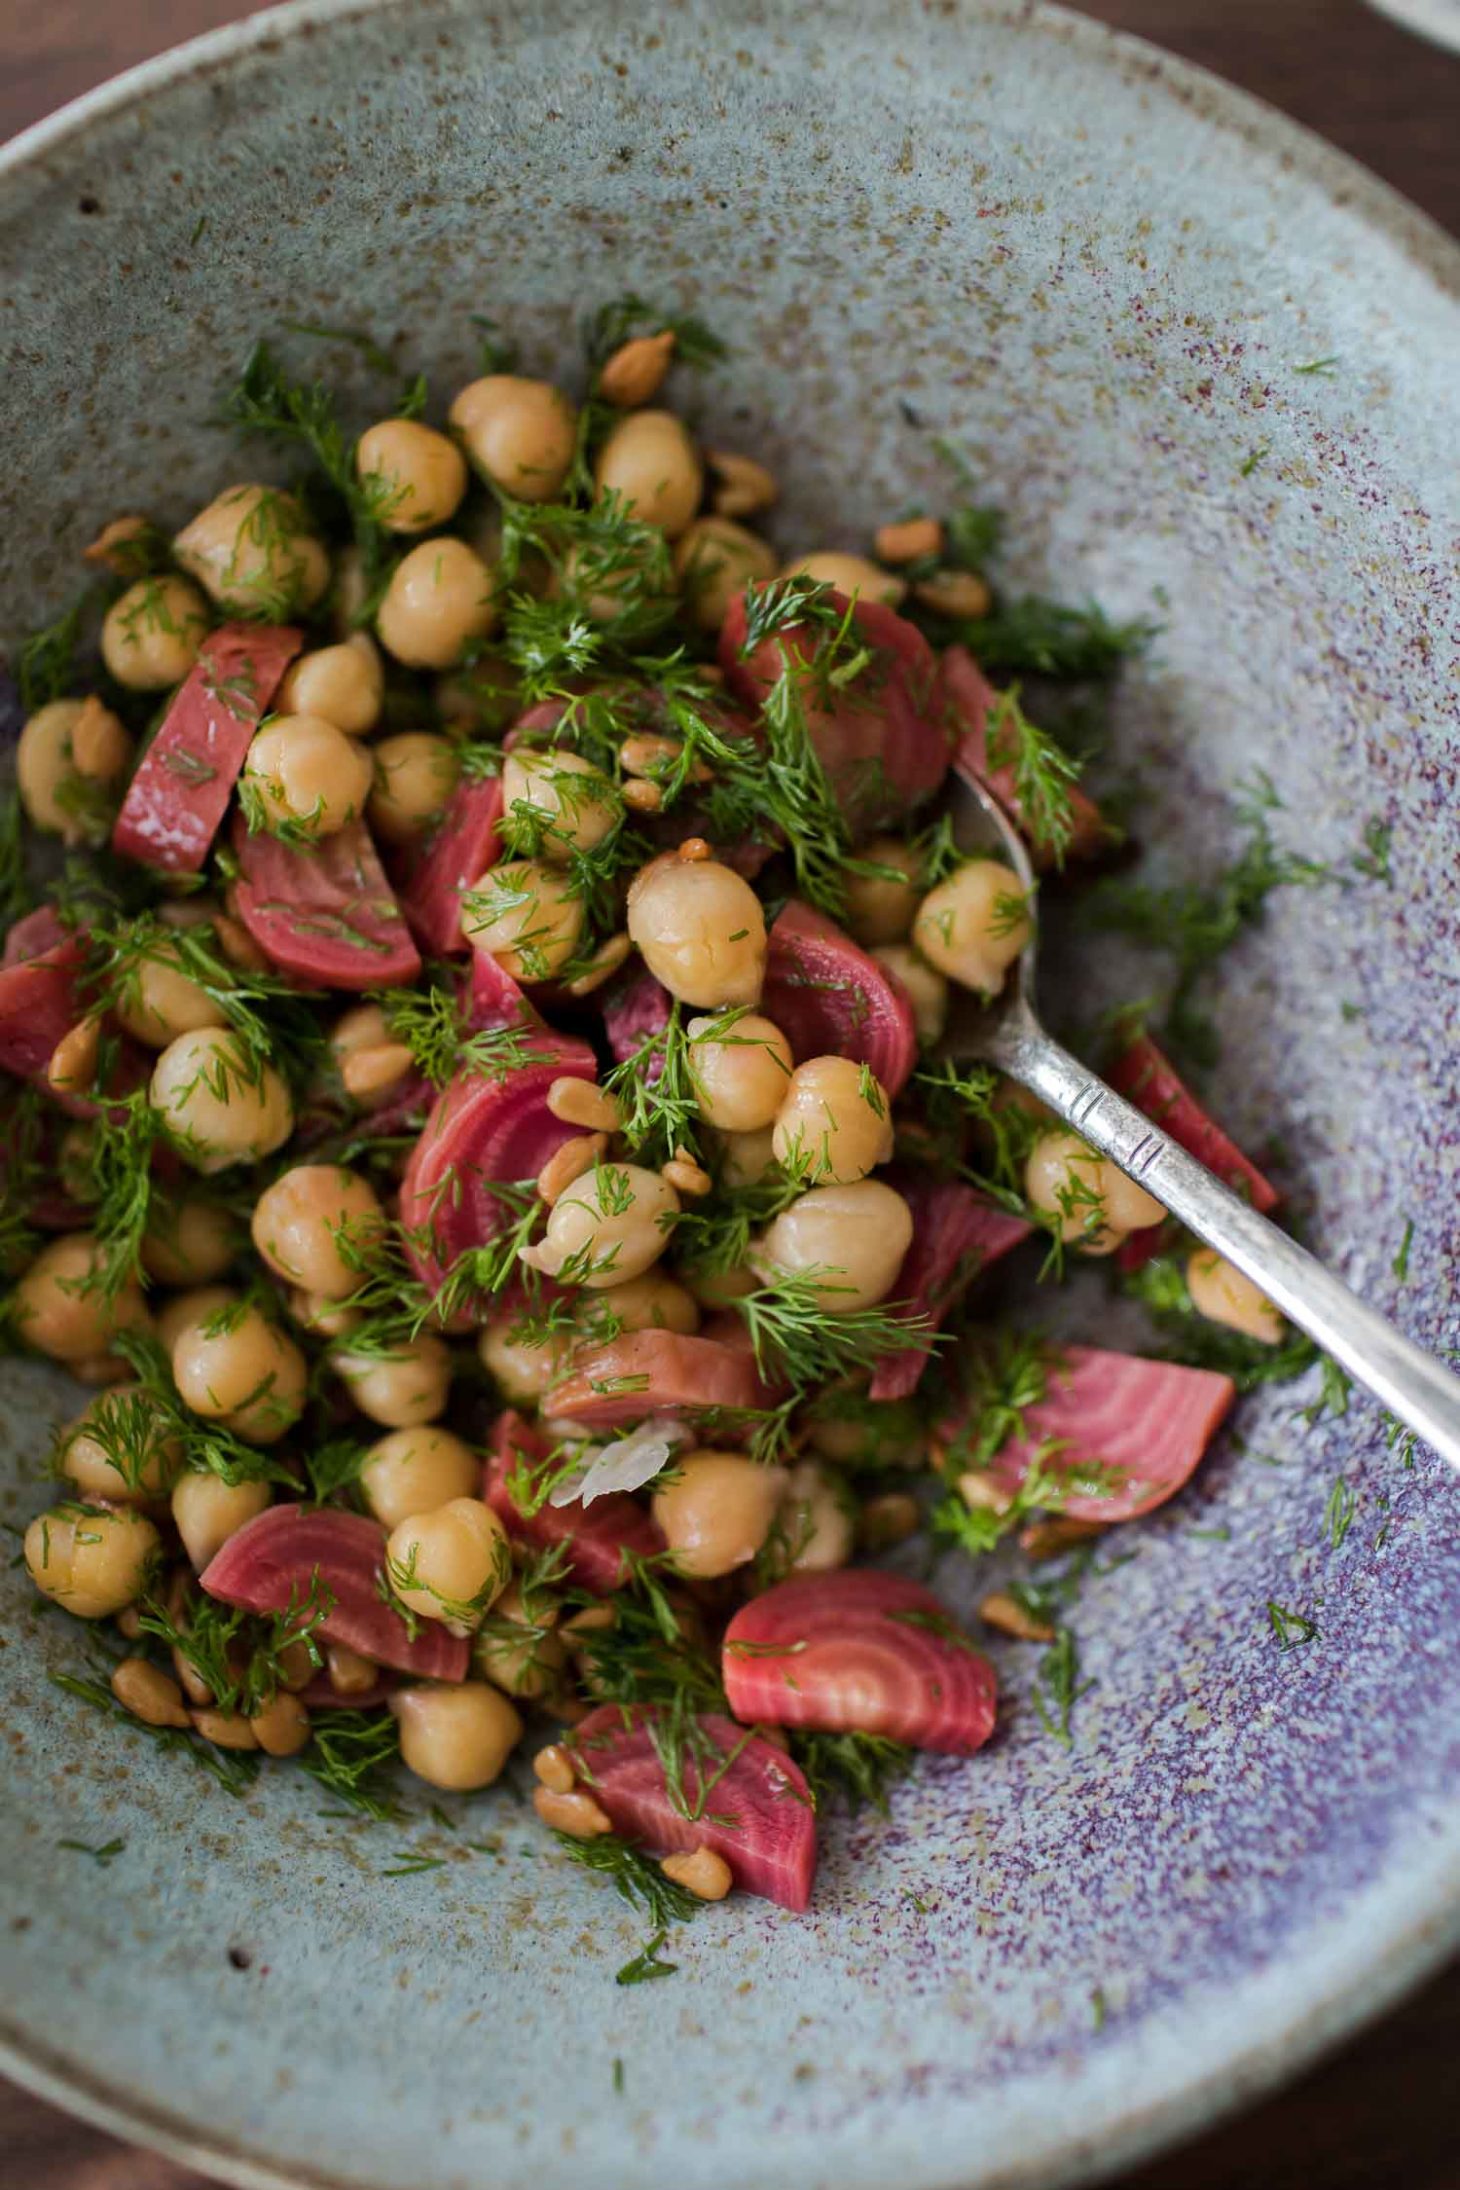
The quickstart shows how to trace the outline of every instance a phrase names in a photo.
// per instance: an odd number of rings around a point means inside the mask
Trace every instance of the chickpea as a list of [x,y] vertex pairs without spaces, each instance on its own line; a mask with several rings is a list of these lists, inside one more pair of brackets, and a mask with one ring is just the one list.
[[591,1336],[594,1309],[600,1308],[615,1317],[623,1333],[655,1328],[682,1335],[694,1335],[701,1322],[698,1305],[689,1291],[659,1268],[652,1268],[638,1276],[599,1291],[584,1320]]
[[912,940],[924,958],[941,972],[975,990],[993,994],[1001,987],[1006,968],[1021,954],[1033,931],[1029,899],[1012,867],[993,859],[970,859],[924,897],[914,922]]
[[109,1297],[100,1285],[101,1251],[93,1234],[78,1232],[58,1237],[41,1249],[17,1283],[12,1298],[17,1329],[24,1343],[54,1360],[74,1365],[105,1357],[118,1331],[145,1327],[149,1319],[139,1286],[130,1278]]
[[493,958],[517,982],[529,984],[552,979],[572,960],[584,928],[584,903],[561,871],[538,860],[501,862],[485,872],[463,898],[463,929],[475,949]]
[[574,851],[589,851],[602,842],[619,820],[621,807],[611,783],[585,757],[564,748],[541,750],[519,745],[506,756],[503,767],[503,802],[507,834],[527,839],[522,848],[555,863],[566,863]]
[[871,840],[857,855],[862,862],[895,871],[896,876],[853,873],[846,879],[846,928],[864,947],[905,943],[911,932],[922,893],[919,880],[922,861],[916,848],[904,840],[885,836]]
[[369,634],[358,630],[341,642],[304,653],[290,666],[278,693],[278,709],[281,714],[321,717],[352,737],[366,734],[378,724],[383,704],[384,674],[379,652]]
[[203,1285],[189,1288],[174,1295],[158,1309],[155,1321],[156,1335],[169,1357],[178,1336],[189,1325],[209,1318],[242,1297],[234,1288],[221,1285]]
[[769,1272],[797,1273],[818,1270],[829,1273],[817,1291],[821,1303],[830,1314],[850,1313],[879,1303],[890,1295],[913,1235],[912,1216],[903,1196],[881,1182],[865,1179],[852,1184],[813,1187],[773,1221],[760,1242],[755,1261]]
[[544,502],[558,499],[572,465],[576,449],[577,415],[572,403],[549,383],[510,375],[488,375],[463,388],[450,406],[449,421],[460,435],[475,466],[488,481],[519,501]]
[[224,1544],[243,1527],[271,1505],[273,1493],[267,1481],[247,1480],[230,1485],[210,1472],[187,1471],[178,1479],[171,1496],[172,1518],[194,1571],[201,1574]]
[[329,1683],[333,1691],[339,1696],[357,1696],[365,1694],[377,1684],[380,1672],[376,1661],[342,1645],[332,1643],[326,1646],[326,1660]]
[[111,794],[127,767],[132,743],[119,718],[95,698],[58,700],[39,709],[23,726],[16,753],[16,784],[25,814],[35,828],[59,836],[66,845],[78,846],[104,836],[112,803]]
[[886,1401],[869,1410],[863,1394],[829,1391],[801,1418],[808,1444],[820,1456],[846,1465],[883,1470],[894,1468],[923,1469],[927,1464],[927,1432],[915,1405],[907,1401]]
[[428,530],[451,520],[467,491],[467,465],[455,441],[416,420],[393,418],[374,425],[361,436],[355,452],[356,470],[378,522],[391,532],[409,534]]
[[456,666],[471,642],[486,637],[495,625],[494,579],[485,561],[462,540],[447,536],[426,540],[408,552],[393,572],[375,618],[378,637],[388,652],[407,667],[442,670]]
[[114,1007],[117,1020],[124,1030],[149,1047],[162,1050],[181,1035],[228,1024],[226,1015],[215,996],[181,970],[184,962],[180,945],[167,939],[150,943],[125,983]]
[[774,1165],[773,1125],[751,1131],[726,1133],[721,1136],[721,1157],[718,1176],[723,1187],[734,1189],[758,1184]]
[[662,531],[672,541],[687,529],[699,506],[704,486],[703,466],[692,436],[677,416],[662,410],[640,410],[623,417],[611,428],[599,451],[594,468],[598,495],[617,494],[625,513]]
[[387,1573],[393,1591],[403,1605],[420,1616],[443,1622],[459,1635],[474,1632],[512,1578],[511,1550],[502,1521],[481,1499],[462,1495],[431,1511],[419,1512],[398,1523],[390,1533],[386,1554]]
[[725,1271],[706,1271],[691,1269],[685,1273],[685,1281],[698,1305],[713,1312],[726,1308],[756,1290],[760,1281],[748,1263],[741,1263]]
[[358,743],[320,715],[281,715],[271,718],[253,737],[245,764],[243,787],[253,793],[255,804],[248,810],[250,821],[275,832],[286,826],[313,840],[334,834],[363,813],[372,782],[371,760]]
[[482,1471],[481,1459],[463,1440],[440,1427],[415,1427],[394,1430],[371,1447],[358,1478],[370,1512],[389,1530],[419,1514],[432,1512],[456,1500],[469,1498],[478,1488]]
[[928,963],[910,944],[881,944],[873,947],[871,956],[902,983],[911,1001],[918,1040],[923,1047],[931,1047],[941,1039],[947,1024],[950,991],[948,978]]
[[770,1533],[787,1480],[785,1470],[760,1464],[739,1453],[702,1448],[678,1457],[672,1479],[653,1494],[652,1510],[680,1574],[692,1579],[714,1579],[752,1561]]
[[852,1184],[892,1154],[893,1136],[889,1103],[884,1089],[869,1069],[839,1055],[811,1059],[794,1070],[773,1128],[773,1151],[790,1176],[808,1183]]
[[1192,1304],[1201,1315],[1270,1346],[1281,1343],[1284,1333],[1283,1315],[1250,1278],[1213,1250],[1201,1248],[1191,1255],[1185,1273]]
[[262,1194],[253,1211],[251,1233],[255,1247],[269,1268],[292,1284],[327,1298],[340,1299],[356,1290],[361,1280],[363,1257],[384,1235],[385,1219],[375,1188],[361,1174],[330,1164],[302,1164],[285,1172]]
[[1103,1190],[1107,1220],[1122,1232],[1142,1229],[1161,1223],[1167,1214],[1163,1205],[1146,1189],[1108,1160],[1104,1168]]
[[440,1338],[425,1331],[413,1339],[403,1340],[386,1352],[354,1353],[347,1346],[333,1349],[330,1362],[345,1385],[355,1406],[370,1419],[388,1428],[408,1428],[435,1421],[445,1409],[450,1387],[451,1355]]
[[479,1334],[477,1346],[479,1356],[504,1398],[514,1405],[534,1406],[565,1373],[575,1345],[580,1342],[573,1334],[563,1331],[535,1344],[515,1334],[519,1320],[509,1315],[489,1322]]
[[567,1644],[555,1630],[559,1607],[534,1593],[530,1610],[519,1585],[514,1580],[494,1605],[489,1622],[477,1636],[474,1654],[476,1665],[494,1684],[512,1696],[536,1700],[556,1688],[568,1661]]
[[307,1396],[308,1368],[305,1357],[289,1337],[250,1303],[232,1303],[182,1328],[174,1340],[171,1356],[172,1373],[181,1399],[198,1415],[216,1421],[250,1443],[265,1445],[276,1443],[298,1421]]
[[166,690],[181,682],[192,668],[211,620],[206,599],[190,581],[176,576],[143,577],[127,588],[105,614],[101,636],[101,652],[108,671],[125,689],[144,692]]
[[549,1216],[542,1244],[522,1257],[561,1282],[600,1291],[642,1274],[662,1255],[680,1208],[678,1196],[659,1174],[632,1164],[599,1164],[556,1201]]
[[182,1446],[153,1397],[134,1383],[97,1396],[67,1434],[60,1453],[60,1469],[82,1498],[97,1498],[119,1503],[136,1503],[167,1496],[182,1461]]
[[108,1618],[133,1602],[143,1589],[150,1565],[160,1549],[160,1537],[152,1522],[130,1508],[113,1509],[68,1502],[33,1519],[24,1538],[24,1560],[31,1578],[42,1593],[79,1618]]
[[286,1311],[291,1321],[311,1335],[331,1339],[346,1337],[358,1328],[363,1318],[362,1311],[329,1296],[292,1287],[286,1295]]
[[905,582],[862,556],[844,551],[824,550],[810,553],[787,565],[783,575],[802,575],[832,587],[839,593],[851,599],[862,597],[896,609],[906,594]]
[[201,1285],[226,1274],[241,1246],[241,1233],[230,1212],[210,1202],[190,1197],[175,1205],[163,1201],[154,1195],[141,1245],[141,1262],[149,1277],[168,1286]]
[[787,1095],[793,1072],[791,1047],[780,1029],[762,1015],[742,1012],[719,1018],[699,1015],[688,1022],[690,1072],[700,1113],[709,1126],[729,1134],[749,1134],[771,1125]]
[[468,1681],[452,1686],[424,1686],[399,1688],[390,1699],[390,1708],[399,1725],[402,1759],[411,1771],[427,1783],[447,1791],[464,1792],[480,1790],[496,1780],[523,1731],[522,1720],[507,1696],[484,1682]]
[[695,519],[681,535],[674,551],[674,567],[679,577],[690,620],[701,630],[718,631],[732,602],[750,582],[773,578],[779,565],[775,550],[764,540],[729,518],[714,515]]
[[1110,1221],[1107,1198],[1109,1166],[1074,1132],[1061,1128],[1040,1135],[1031,1150],[1025,1165],[1025,1192],[1033,1208],[1058,1221],[1058,1236],[1064,1243],[1077,1245],[1086,1253],[1100,1255],[1112,1252],[1124,1235],[1123,1229]]
[[829,1572],[849,1564],[855,1545],[854,1505],[846,1486],[814,1461],[800,1462],[789,1471],[777,1518],[777,1532],[784,1550],[774,1564],[777,1574]]
[[227,489],[194,518],[174,540],[174,553],[179,564],[225,612],[277,621],[316,605],[329,584],[329,559],[323,544],[309,532],[304,513],[293,496],[272,487],[250,484]]
[[649,863],[635,878],[628,892],[627,928],[651,972],[676,997],[705,1011],[757,1003],[765,975],[767,948],[763,907],[748,883],[731,869],[715,860],[683,860],[673,854]]
[[441,817],[460,779],[460,752],[452,741],[433,732],[403,732],[381,740],[373,749],[374,773],[366,814],[375,835],[387,845],[406,846],[429,834]]
[[237,1163],[256,1162],[282,1146],[294,1129],[293,1104],[286,1084],[273,1067],[255,1058],[234,1031],[203,1029],[177,1037],[159,1056],[150,1083],[150,1101],[161,1113],[168,1138],[194,1169],[210,1175]]

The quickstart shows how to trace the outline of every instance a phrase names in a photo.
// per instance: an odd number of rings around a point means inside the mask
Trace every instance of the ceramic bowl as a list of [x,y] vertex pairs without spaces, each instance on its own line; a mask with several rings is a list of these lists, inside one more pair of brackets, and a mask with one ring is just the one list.
[[[600,0],[415,0],[412,6],[286,8],[146,67],[31,133],[0,162],[5,497],[0,612],[12,637],[66,598],[97,520],[136,505],[179,519],[240,469],[206,421],[253,339],[289,320],[370,327],[448,390],[472,367],[475,312],[513,329],[532,368],[559,366],[581,308],[629,289],[705,314],[733,340],[734,365],[700,400],[710,441],[755,452],[785,480],[784,543],[858,542],[889,511],[948,494],[933,437],[952,435],[1010,519],[1011,576],[1165,626],[1122,695],[1118,751],[1148,790],[1141,826],[1172,870],[1215,868],[1231,848],[1230,793],[1259,766],[1274,779],[1284,840],[1345,866],[1372,818],[1393,828],[1392,879],[1290,893],[1226,967],[1215,1105],[1244,1137],[1282,1136],[1288,1182],[1320,1250],[1424,1342],[1454,1341],[1457,908],[1455,568],[1460,541],[1460,252],[1321,144],[1208,78],[1064,13],[942,0],[685,0],[649,12]],[[1089,1688],[1065,1749],[1030,1709],[1031,1653],[1007,1646],[1002,1734],[972,1763],[928,1759],[882,1819],[830,1825],[812,1916],[732,1901],[675,1937],[672,1981],[614,1986],[643,1929],[599,1884],[559,1860],[513,1793],[481,1799],[457,1831],[324,1820],[311,1786],[272,1772],[244,1802],[50,1685],[79,1655],[78,1630],[4,1575],[0,2017],[10,2072],[76,2109],[233,2182],[377,2190],[610,2190],[660,2180],[692,2190],[927,2190],[1066,2182],[1109,2168],[1272,2082],[1417,1978],[1460,1929],[1460,1741],[1454,1491],[1423,1452],[1408,1466],[1368,1402],[1308,1428],[1287,1389],[1247,1403],[1185,1498],[1120,1540],[1136,1556],[1091,1578],[1076,1616]],[[1,1437],[6,1516],[34,1509],[36,1451],[73,1396],[44,1371],[6,1366]],[[1280,1648],[1270,1601],[1316,1624],[1304,1647]],[[64,1843],[120,1842],[105,1869]],[[444,1861],[395,1877],[401,1846]]]

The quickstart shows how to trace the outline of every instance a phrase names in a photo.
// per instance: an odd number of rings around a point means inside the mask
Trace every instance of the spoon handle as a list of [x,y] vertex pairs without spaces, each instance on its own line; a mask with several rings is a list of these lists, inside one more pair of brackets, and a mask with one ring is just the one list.
[[1166,1133],[1049,1037],[1025,1011],[1014,1012],[984,1051],[988,1059],[1041,1099],[1099,1152],[1146,1188],[1181,1222],[1250,1277],[1285,1314],[1456,1469],[1460,1471],[1460,1378],[1399,1332],[1307,1251],[1222,1184]]

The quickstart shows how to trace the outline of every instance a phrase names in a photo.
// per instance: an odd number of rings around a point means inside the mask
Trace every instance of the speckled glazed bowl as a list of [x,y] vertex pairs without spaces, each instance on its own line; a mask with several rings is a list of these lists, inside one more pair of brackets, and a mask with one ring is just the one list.
[[[1460,252],[1333,153],[1210,80],[1065,14],[943,0],[683,0],[650,11],[609,0],[412,0],[412,5],[285,9],[142,70],[35,131],[0,162],[0,402],[6,416],[0,619],[12,636],[66,596],[96,519],[136,504],[177,519],[238,469],[204,421],[254,336],[292,318],[403,331],[402,356],[449,389],[469,368],[474,311],[514,327],[534,368],[553,369],[580,308],[630,288],[706,314],[734,340],[734,371],[703,399],[712,438],[765,456],[785,480],[784,541],[847,539],[940,481],[932,434],[953,433],[1010,519],[1019,576],[1166,623],[1123,698],[1120,748],[1153,792],[1144,827],[1185,870],[1223,857],[1225,792],[1260,764],[1285,796],[1289,839],[1343,862],[1372,816],[1393,824],[1393,884],[1293,893],[1227,969],[1219,1110],[1254,1140],[1278,1130],[1319,1247],[1423,1340],[1454,1340],[1457,856]],[[1106,2169],[1273,2081],[1413,1981],[1460,1933],[1460,1598],[1454,1489],[1424,1454],[1406,1470],[1369,1404],[1307,1429],[1288,1389],[1248,1403],[1186,1497],[1121,1540],[1138,1555],[1088,1583],[1077,1619],[1091,1688],[1066,1751],[1028,1708],[1029,1654],[1006,1648],[1003,1731],[976,1761],[927,1760],[884,1820],[830,1827],[812,1917],[733,1901],[675,1938],[673,1981],[618,1990],[612,1976],[643,1932],[603,1887],[557,1860],[514,1795],[483,1798],[466,1833],[323,1822],[311,1787],[273,1772],[244,1803],[48,1683],[78,1655],[78,1630],[7,1574],[0,1646],[0,2018],[9,2070],[59,2100],[234,2182],[403,2190],[607,2190],[670,2182],[691,2190],[921,2190],[1063,2183]],[[73,1398],[52,1375],[4,1368],[0,1502],[12,1521],[33,1509],[35,1453]],[[1317,1623],[1304,1648],[1279,1649],[1269,1599]],[[1339,1545],[1325,1507],[1340,1477],[1357,1503]],[[389,1878],[400,1845],[445,1857],[444,1867]],[[125,1843],[105,1870],[62,1843]],[[1391,1270],[1407,1217],[1416,1225],[1406,1285]]]

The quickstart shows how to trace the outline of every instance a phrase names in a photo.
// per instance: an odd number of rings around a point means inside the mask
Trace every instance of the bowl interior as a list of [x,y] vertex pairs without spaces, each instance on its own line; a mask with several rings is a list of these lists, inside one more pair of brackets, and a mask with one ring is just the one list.
[[[732,365],[695,397],[707,440],[763,457],[786,484],[775,532],[787,548],[854,543],[904,504],[947,501],[946,434],[1008,517],[1008,577],[1164,624],[1122,691],[1116,753],[1146,793],[1139,824],[1166,872],[1217,871],[1233,849],[1229,794],[1261,767],[1276,787],[1282,841],[1347,869],[1371,819],[1393,829],[1392,878],[1280,895],[1267,927],[1226,961],[1214,1105],[1253,1144],[1273,1133],[1316,1245],[1422,1341],[1453,1340],[1457,828],[1449,792],[1459,717],[1451,588],[1459,536],[1456,253],[1373,184],[1248,101],[1073,18],[1020,8],[689,0],[650,19],[585,0],[418,0],[413,9],[307,10],[223,37],[31,139],[0,174],[8,524],[0,532],[0,618],[11,641],[66,598],[97,522],[134,506],[177,521],[249,468],[206,421],[254,339],[293,321],[369,328],[445,395],[474,369],[477,313],[514,335],[528,370],[560,371],[581,309],[629,290],[705,315],[733,344]],[[549,1849],[510,1790],[396,1830],[322,1818],[314,1790],[274,1774],[243,1802],[49,1684],[79,1657],[77,1630],[7,1572],[0,1685],[10,1757],[0,1809],[4,2029],[17,2071],[243,2181],[594,2190],[662,2173],[694,2186],[1045,2184],[1114,2160],[1273,2074],[1388,1995],[1453,1935],[1460,1882],[1460,1713],[1452,1671],[1454,1494],[1436,1463],[1394,1451],[1371,1404],[1305,1425],[1290,1388],[1249,1400],[1189,1494],[1097,1561],[1077,1610],[1085,1694],[1067,1748],[1040,1728],[1030,1652],[1004,1647],[1005,1730],[972,1764],[927,1759],[884,1818],[830,1824],[811,1918],[733,1902],[674,1938],[672,1981],[615,1987],[643,1926]],[[0,1422],[0,1512],[19,1523],[37,1504],[37,1453],[75,1395],[44,1369],[8,1364]],[[1096,945],[1078,964],[1083,1009],[1151,980]],[[352,351],[320,355],[367,413],[382,391]],[[1309,1645],[1279,1648],[1270,1602],[1316,1623]],[[1109,1331],[1101,1294],[1084,1292],[1082,1336]],[[104,1871],[62,1842],[125,1843]],[[397,1876],[405,1846],[441,1863]],[[1392,1265],[1413,1218],[1407,1281]]]

